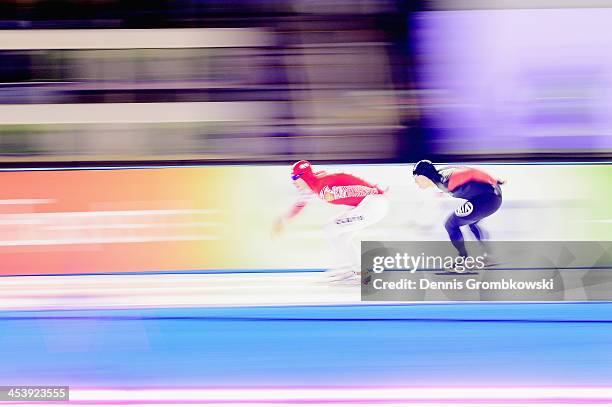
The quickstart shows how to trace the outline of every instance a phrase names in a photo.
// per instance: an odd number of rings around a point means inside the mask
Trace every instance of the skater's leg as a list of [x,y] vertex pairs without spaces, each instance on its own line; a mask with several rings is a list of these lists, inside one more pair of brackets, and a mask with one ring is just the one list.
[[459,227],[464,224],[461,218],[459,218],[454,214],[446,219],[445,226],[448,234],[452,244],[457,250],[460,256],[465,257],[467,256],[467,249],[466,251],[463,235]]
[[332,220],[326,227],[326,231],[336,262],[336,267],[347,267],[358,272],[360,261],[359,250],[353,242],[354,233],[363,229],[379,221],[386,215],[388,208],[388,202],[386,197],[375,195],[367,197],[363,200],[361,204],[338,217]]
[[490,248],[487,242],[488,238],[488,234],[484,228],[477,222],[469,225],[471,231],[475,237],[478,241],[481,247],[481,250],[486,254],[490,254]]
[[481,240],[485,239],[485,234],[483,229],[478,225],[478,221],[474,223],[469,225],[469,227],[471,231],[474,236],[478,241],[483,241]]
[[497,211],[501,205],[501,196],[494,194],[484,194],[467,201],[462,205],[446,220],[445,227],[452,243],[457,250],[460,256],[468,256],[460,226],[469,225],[472,232],[480,242],[484,237],[482,230],[476,225],[479,221]]
[[356,248],[353,243],[354,232],[349,231],[344,233],[341,229],[336,228],[331,225],[327,225],[326,232],[329,244],[332,251],[333,261],[334,259],[333,269],[355,269],[355,259],[358,258],[358,253]]

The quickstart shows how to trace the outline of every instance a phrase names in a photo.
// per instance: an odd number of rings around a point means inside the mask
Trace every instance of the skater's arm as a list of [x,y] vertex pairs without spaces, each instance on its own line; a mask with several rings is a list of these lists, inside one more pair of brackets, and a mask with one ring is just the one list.
[[306,206],[308,201],[298,200],[285,214],[280,217],[281,220],[285,223],[289,222],[291,220],[301,213]]
[[278,218],[277,219],[273,227],[273,236],[276,237],[280,235],[284,230],[285,227],[290,221],[301,213],[311,199],[311,196],[302,195],[298,201],[292,205],[292,207],[283,215]]

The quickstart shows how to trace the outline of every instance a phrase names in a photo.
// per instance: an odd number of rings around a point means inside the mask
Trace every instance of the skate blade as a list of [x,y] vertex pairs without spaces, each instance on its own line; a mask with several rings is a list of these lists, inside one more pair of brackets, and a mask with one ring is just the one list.
[[455,272],[448,271],[446,272],[433,273],[436,275],[451,275],[456,276],[473,275],[477,275],[480,273],[478,272],[472,272],[474,271],[466,272]]
[[350,282],[351,280],[355,280],[358,283],[360,283],[360,276],[358,276],[354,273],[351,270],[350,272],[338,273],[329,275],[328,274],[326,282],[334,284]]

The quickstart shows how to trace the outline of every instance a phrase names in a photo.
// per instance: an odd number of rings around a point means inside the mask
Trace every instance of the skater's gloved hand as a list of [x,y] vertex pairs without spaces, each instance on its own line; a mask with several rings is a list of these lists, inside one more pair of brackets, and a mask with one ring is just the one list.
[[284,232],[285,226],[285,221],[282,217],[277,219],[273,226],[272,231],[272,238],[277,238]]

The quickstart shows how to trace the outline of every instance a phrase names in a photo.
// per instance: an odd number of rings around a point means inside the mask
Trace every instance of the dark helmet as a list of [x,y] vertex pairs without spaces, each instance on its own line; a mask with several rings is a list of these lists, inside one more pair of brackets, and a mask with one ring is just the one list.
[[414,165],[413,170],[413,176],[421,175],[426,177],[435,182],[440,182],[440,175],[431,161],[427,160],[421,160]]

